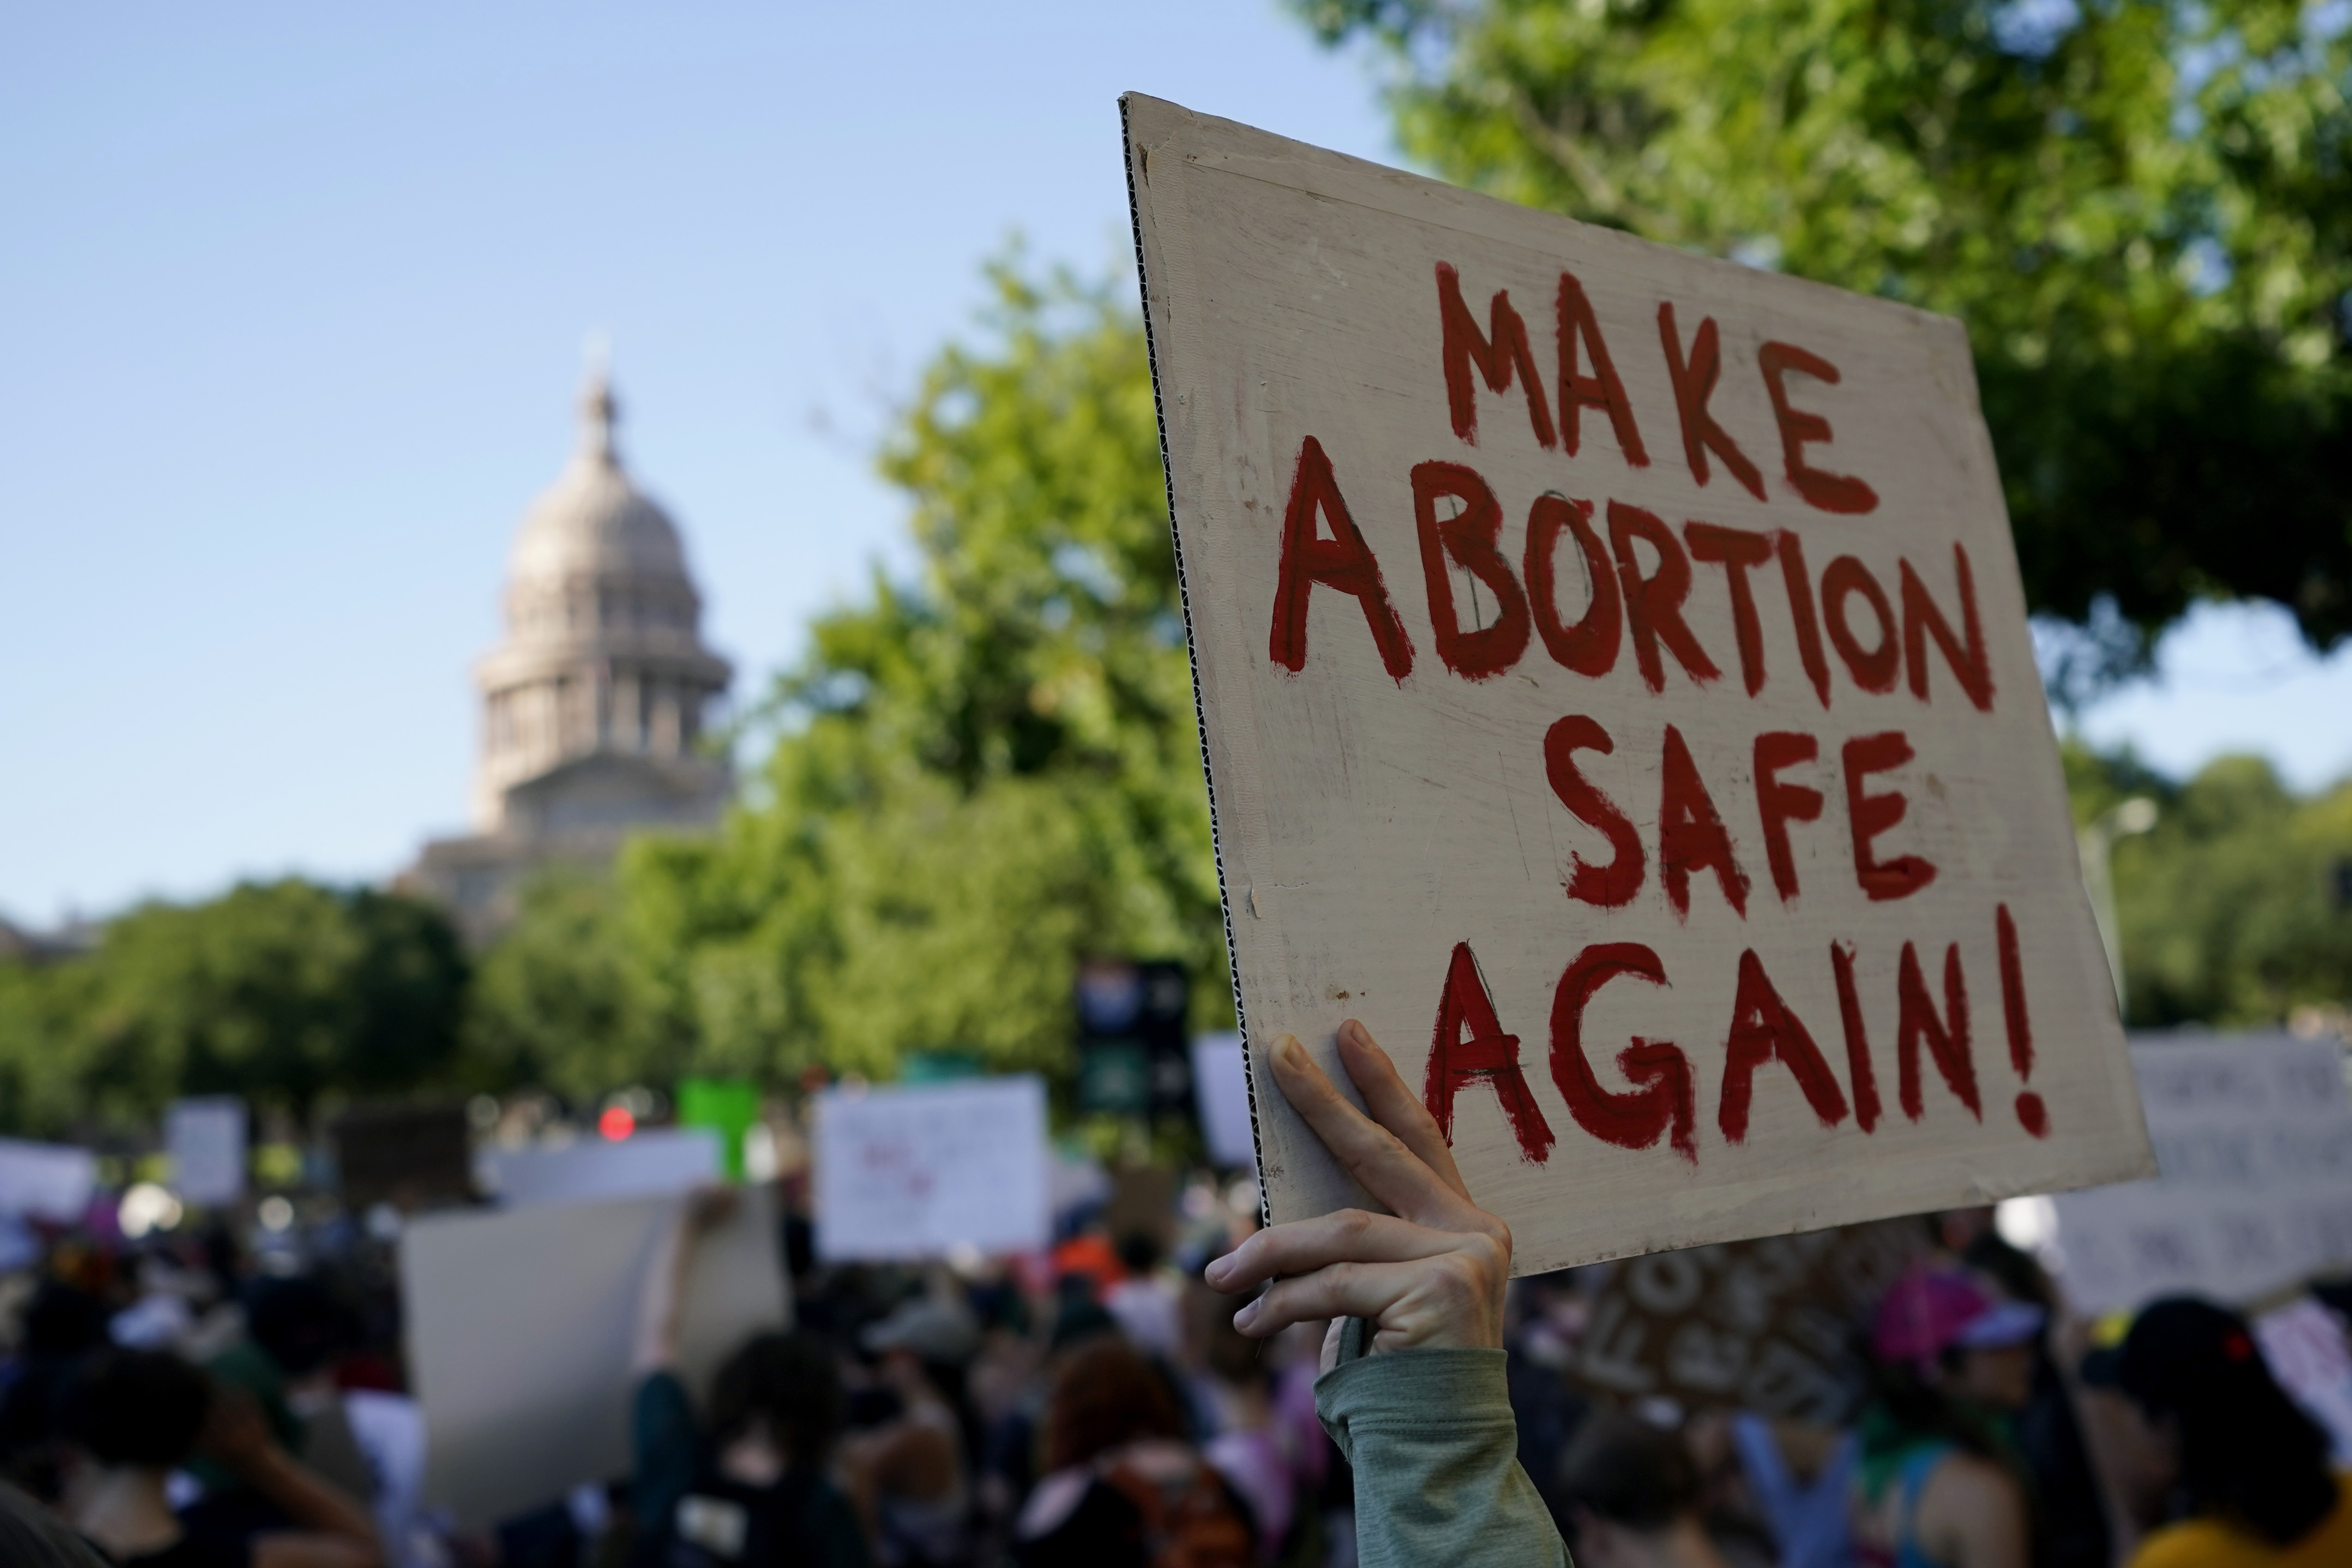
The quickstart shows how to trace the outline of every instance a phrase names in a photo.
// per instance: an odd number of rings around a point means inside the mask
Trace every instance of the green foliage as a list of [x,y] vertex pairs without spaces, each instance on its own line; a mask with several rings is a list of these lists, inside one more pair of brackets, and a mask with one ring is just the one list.
[[2302,1007],[2341,1008],[2352,1000],[2352,912],[2335,901],[2336,865],[2352,856],[2352,780],[2309,800],[2298,800],[2258,758],[2225,757],[2210,763],[2185,785],[2165,780],[2126,755],[2105,757],[2070,744],[2065,758],[2078,821],[2086,822],[2132,794],[2155,799],[2161,811],[2153,831],[2116,843],[2112,858],[2127,993],[2126,1017],[2137,1028],[2199,1022],[2221,1027],[2277,1026]]
[[653,1075],[666,1058],[658,1015],[609,879],[568,867],[548,867],[524,883],[515,921],[481,956],[467,1009],[465,1075],[476,1086],[498,1091],[522,1084],[543,1086],[578,1101]]
[[2067,9],[1975,0],[1293,0],[1324,38],[1373,37],[1391,64],[1390,98],[1402,146],[1446,178],[1529,204],[1956,315],[1968,323],[2032,605],[2087,626],[2110,672],[2144,656],[2147,636],[2200,595],[2260,595],[2284,603],[2323,649],[2352,631],[2352,37],[2339,8],[2278,0],[2093,0]]
[[454,930],[436,908],[405,896],[289,880],[244,885],[203,904],[147,904],[111,922],[97,953],[45,967],[0,966],[0,1115],[16,1126],[55,1132],[81,1122],[143,1122],[180,1094],[227,1092],[302,1112],[328,1091],[361,1094],[399,1091],[445,1075],[456,1060],[468,967]]
[[930,367],[880,466],[912,499],[920,580],[874,582],[870,602],[821,618],[806,662],[780,682],[767,715],[780,733],[753,805],[734,814],[716,841],[641,841],[625,856],[620,884],[668,1026],[690,1043],[691,1071],[786,1078],[810,1061],[887,1077],[905,1051],[961,1048],[996,1067],[1059,1067],[1066,1059],[1076,965],[1098,953],[1178,956],[1192,965],[1206,1022],[1229,1015],[1217,891],[1141,327],[1115,285],[1032,279],[1002,264],[985,347],[950,346]]

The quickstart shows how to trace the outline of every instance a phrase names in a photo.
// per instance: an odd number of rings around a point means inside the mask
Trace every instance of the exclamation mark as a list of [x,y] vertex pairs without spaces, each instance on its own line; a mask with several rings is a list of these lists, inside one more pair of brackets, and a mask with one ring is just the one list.
[[[1997,906],[1997,942],[2006,1032],[2011,1063],[2021,1081],[2030,1081],[2033,1064],[2033,1045],[2021,971],[2021,962],[2016,927],[2005,903]],[[2020,1092],[2015,1102],[2015,1112],[2021,1126],[2035,1138],[2046,1137],[2049,1130],[2047,1109],[2040,1094],[2028,1090]]]

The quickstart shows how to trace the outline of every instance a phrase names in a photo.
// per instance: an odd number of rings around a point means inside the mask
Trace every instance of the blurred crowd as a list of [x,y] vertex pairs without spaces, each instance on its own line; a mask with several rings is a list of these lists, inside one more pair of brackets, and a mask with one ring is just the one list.
[[[901,1267],[820,1264],[789,1187],[780,1246],[790,1266],[794,1327],[753,1337],[693,1388],[677,1356],[679,1299],[699,1239],[730,1205],[724,1192],[683,1200],[646,1278],[635,1359],[630,1469],[488,1528],[460,1529],[425,1497],[425,1425],[404,1376],[395,1229],[330,1220],[268,1251],[225,1223],[126,1240],[53,1231],[2,1282],[0,1563],[278,1568],[726,1568],[734,1564],[1192,1568],[1345,1568],[1357,1561],[1353,1476],[1316,1416],[1324,1324],[1245,1338],[1201,1272],[1255,1227],[1204,1172],[1148,1215],[1072,1214],[1050,1253]],[[2273,1379],[2243,1318],[2189,1299],[2153,1302],[2126,1324],[2075,1322],[2032,1259],[2002,1242],[1982,1210],[1925,1217],[1918,1258],[1852,1326],[1857,1381],[1849,1419],[1837,1425],[1600,1396],[1574,1375],[1578,1345],[1609,1265],[1515,1281],[1505,1332],[1520,1462],[1581,1568],[2153,1568],[2352,1563],[2352,1504],[2324,1434]]]

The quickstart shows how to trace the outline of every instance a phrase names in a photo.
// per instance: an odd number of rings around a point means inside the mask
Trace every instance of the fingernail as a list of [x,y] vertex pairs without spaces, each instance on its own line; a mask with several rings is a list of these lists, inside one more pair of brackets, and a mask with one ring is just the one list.
[[1205,1267],[1204,1277],[1211,1284],[1221,1284],[1232,1271],[1233,1267],[1229,1256],[1213,1260]]
[[1273,1049],[1274,1056],[1277,1065],[1287,1067],[1295,1065],[1295,1055],[1302,1049],[1294,1035],[1285,1034],[1276,1040]]
[[1260,1311],[1260,1301],[1253,1301],[1242,1308],[1234,1317],[1234,1324],[1236,1329],[1246,1331]]

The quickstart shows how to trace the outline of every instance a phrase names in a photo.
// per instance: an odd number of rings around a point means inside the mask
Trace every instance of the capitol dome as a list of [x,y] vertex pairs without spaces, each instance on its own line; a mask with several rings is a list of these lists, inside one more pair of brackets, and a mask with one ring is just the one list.
[[482,831],[536,833],[594,825],[580,818],[587,806],[546,783],[559,770],[576,779],[584,760],[603,759],[646,785],[625,814],[645,821],[708,819],[727,790],[722,767],[702,747],[706,711],[726,690],[731,671],[699,638],[701,600],[688,570],[680,532],[666,511],[636,487],[620,462],[615,444],[616,402],[604,372],[596,369],[582,392],[582,443],[554,482],[528,507],[509,558],[505,640],[476,667],[483,701],[483,742],[476,788],[476,818]]
[[687,574],[678,530],[665,510],[636,488],[619,464],[613,432],[618,408],[604,377],[593,374],[582,398],[583,440],[580,448],[553,484],[528,509],[509,560],[510,581],[559,580],[579,574],[624,573],[685,579]]
[[430,841],[397,884],[443,902],[472,942],[488,942],[517,913],[519,891],[534,866],[607,866],[631,833],[704,831],[719,818],[733,792],[726,755],[708,737],[711,709],[724,698],[732,668],[700,639],[701,600],[688,570],[679,529],[667,513],[634,485],[615,450],[616,402],[602,367],[592,369],[581,398],[582,442],[552,484],[526,508],[509,556],[503,640],[476,664],[481,736],[473,787],[474,833]]

